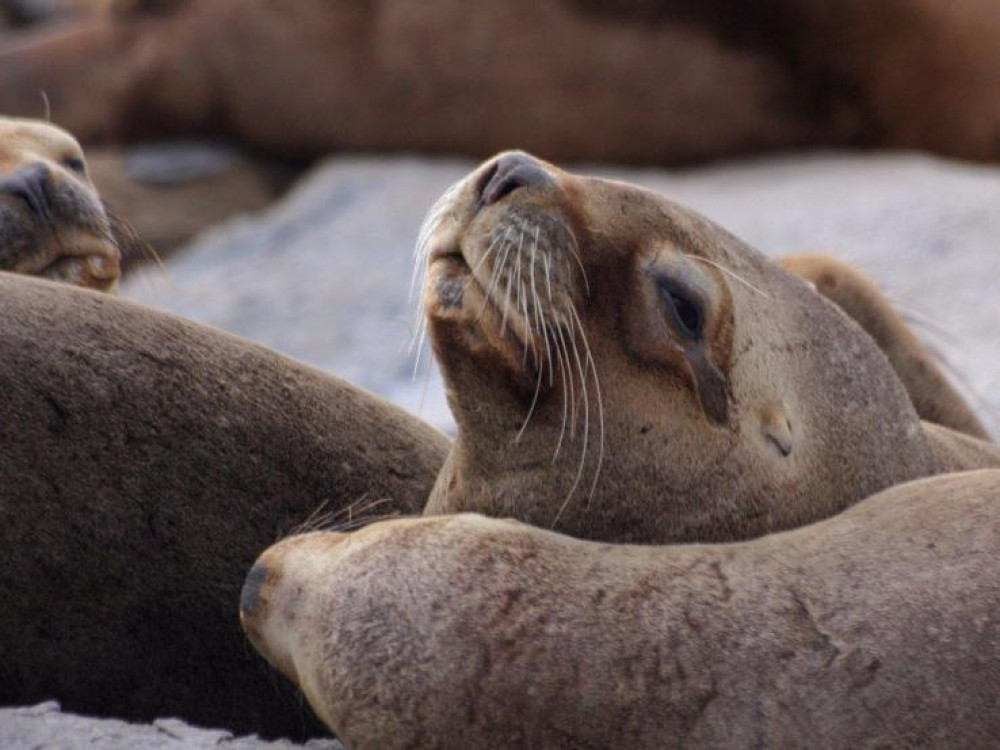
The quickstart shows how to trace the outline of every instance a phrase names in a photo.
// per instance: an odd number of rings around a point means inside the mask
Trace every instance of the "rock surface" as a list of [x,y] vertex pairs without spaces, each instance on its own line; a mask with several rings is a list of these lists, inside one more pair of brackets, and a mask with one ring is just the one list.
[[[281,193],[290,171],[254,158],[231,147],[207,142],[192,141],[155,144],[125,149],[118,147],[96,147],[86,149],[89,172],[106,205],[136,229],[161,257],[185,244],[208,227],[239,215],[263,210]],[[148,257],[126,257],[124,263],[151,262]]]
[[89,718],[63,713],[58,703],[51,702],[29,707],[0,709],[0,746],[6,750],[131,750],[207,750],[211,748],[224,748],[228,750],[290,750],[295,747],[310,750],[344,750],[338,741],[316,739],[300,745],[285,741],[264,741],[255,736],[236,737],[225,731],[196,728],[177,719],[161,719],[149,724],[130,724],[119,720]]

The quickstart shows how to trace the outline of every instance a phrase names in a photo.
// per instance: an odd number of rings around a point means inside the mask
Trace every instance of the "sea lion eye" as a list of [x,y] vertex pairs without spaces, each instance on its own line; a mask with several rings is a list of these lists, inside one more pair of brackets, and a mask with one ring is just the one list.
[[689,292],[674,280],[666,277],[659,277],[657,282],[667,315],[673,325],[684,337],[694,341],[700,339],[703,331],[705,317],[702,304],[698,298]]
[[86,175],[86,166],[83,159],[75,156],[68,156],[63,158],[62,163],[68,169],[80,175]]

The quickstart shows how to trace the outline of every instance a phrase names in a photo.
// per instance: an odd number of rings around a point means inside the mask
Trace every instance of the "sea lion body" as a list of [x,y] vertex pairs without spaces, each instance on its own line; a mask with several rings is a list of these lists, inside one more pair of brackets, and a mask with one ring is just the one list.
[[41,276],[54,280],[104,291],[113,291],[118,283],[123,255],[140,251],[144,246],[130,227],[108,212],[90,178],[81,148],[70,134],[48,123],[0,117],[0,270]]
[[920,480],[889,489],[824,522],[749,542],[724,545],[627,546],[580,541],[511,521],[468,515],[382,522],[351,534],[317,533],[284,540],[263,554],[245,583],[241,619],[252,641],[268,660],[297,683],[322,718],[352,750],[364,748],[679,747],[993,747],[1000,730],[1000,471],[982,471]]
[[990,2],[938,3],[921,0],[744,3],[629,0],[510,0],[506,3],[441,0],[418,8],[406,0],[336,3],[325,0],[289,0],[278,5],[268,0],[122,0],[74,25],[40,29],[29,38],[15,38],[0,51],[0,110],[22,114],[38,112],[38,90],[48,91],[57,118],[87,141],[209,135],[235,139],[256,150],[300,158],[342,150],[488,154],[515,144],[555,159],[677,163],[813,145],[921,148],[960,158],[997,159],[1000,20]]
[[21,705],[56,699],[68,711],[146,721],[174,715],[200,725],[268,736],[307,737],[321,731],[287,688],[273,684],[248,648],[232,615],[245,571],[262,549],[314,517],[326,514],[342,524],[363,515],[419,512],[449,445],[439,433],[380,399],[339,380],[230,335],[108,296],[11,274],[0,274],[0,389],[0,599],[0,704]]
[[425,297],[429,335],[440,363],[457,428],[456,441],[427,505],[426,513],[478,512],[517,519],[600,541],[721,541],[743,539],[820,520],[894,484],[941,472],[1000,465],[1000,448],[987,444],[971,446],[945,429],[925,430],[902,383],[876,342],[843,312],[804,282],[706,219],[659,196],[625,184],[569,174],[521,152],[509,152],[489,161],[450,190],[430,213],[418,247],[418,262],[427,266]]

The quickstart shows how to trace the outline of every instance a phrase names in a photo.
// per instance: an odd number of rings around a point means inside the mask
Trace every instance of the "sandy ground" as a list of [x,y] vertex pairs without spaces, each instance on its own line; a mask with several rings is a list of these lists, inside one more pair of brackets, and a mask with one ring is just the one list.
[[[414,379],[414,356],[409,349],[414,311],[409,295],[412,246],[423,214],[444,189],[474,166],[471,162],[373,158],[333,158],[314,171],[284,201],[260,215],[239,220],[209,233],[171,259],[167,275],[148,270],[125,283],[124,296],[238,333],[342,376],[389,398],[445,430],[452,425],[439,378],[422,360]],[[917,320],[923,336],[951,362],[995,429],[1000,411],[1000,169],[944,161],[917,155],[872,155],[814,154],[685,171],[580,169],[638,182],[696,209],[772,256],[815,248],[830,251],[857,264],[881,282],[890,295]]]
[[[334,158],[317,168],[284,201],[261,214],[218,227],[172,257],[166,275],[152,269],[138,274],[124,283],[123,295],[248,337],[347,378],[389,398],[446,430],[452,425],[439,379],[424,358],[414,379],[414,356],[409,350],[414,308],[409,296],[412,246],[423,214],[441,192],[473,166],[472,162],[373,158]],[[995,431],[1000,403],[1000,170],[908,155],[815,154],[685,171],[588,169],[646,185],[699,210],[770,255],[820,248],[853,261],[879,280],[894,299],[920,321],[921,334],[949,360]],[[174,720],[138,725],[73,717],[50,706],[0,710],[0,748],[76,748],[161,750],[223,747],[244,750],[288,748],[292,746],[194,729]],[[339,746],[329,742],[313,746],[326,749]]]

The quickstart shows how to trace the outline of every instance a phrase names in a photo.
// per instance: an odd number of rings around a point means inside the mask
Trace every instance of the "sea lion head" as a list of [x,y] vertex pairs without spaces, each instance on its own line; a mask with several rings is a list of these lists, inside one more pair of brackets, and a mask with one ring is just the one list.
[[47,123],[30,120],[0,118],[0,270],[34,275],[104,291],[112,291],[118,283],[122,257],[141,248],[142,244],[133,230],[106,210],[90,178],[80,144],[68,133]]
[[[330,727],[337,727],[341,722],[326,697],[331,687],[323,668],[327,660],[325,649],[338,646],[315,637],[317,631],[326,630],[331,612],[322,593],[327,590],[330,576],[345,553],[365,555],[365,550],[395,528],[390,524],[374,524],[356,532],[317,531],[290,536],[265,550],[248,572],[241,591],[239,609],[240,623],[249,640],[267,661],[296,685],[305,695],[321,719]],[[391,574],[376,585],[383,585],[403,574]],[[416,519],[414,523],[427,523],[435,519]],[[350,602],[340,601],[338,605],[350,608]],[[371,621],[376,627],[381,617],[373,617]],[[350,540],[346,547],[340,543]]]
[[508,152],[490,160],[446,192],[428,215],[417,246],[418,268],[425,268],[424,305],[431,342],[441,367],[458,430],[455,445],[428,504],[428,513],[469,510],[511,516],[578,536],[621,541],[720,540],[743,538],[816,520],[889,485],[933,471],[933,463],[912,405],[882,352],[862,330],[806,284],[712,222],[656,194],[620,182],[572,175],[521,152]]

